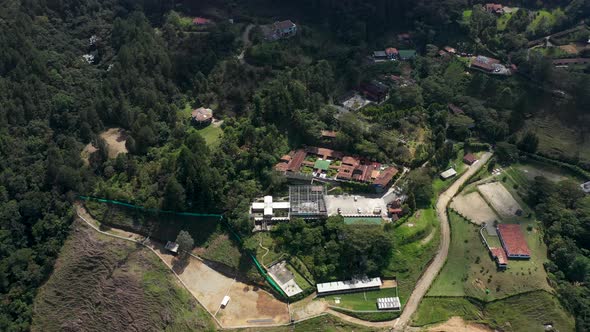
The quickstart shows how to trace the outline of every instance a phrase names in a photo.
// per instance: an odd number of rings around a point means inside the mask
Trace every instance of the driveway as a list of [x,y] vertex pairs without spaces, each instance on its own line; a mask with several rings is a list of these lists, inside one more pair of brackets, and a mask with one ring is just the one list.
[[447,207],[452,198],[457,194],[462,185],[482,167],[485,165],[492,155],[492,153],[488,152],[481,157],[480,161],[469,167],[469,169],[444,192],[440,195],[436,205],[437,214],[441,227],[441,240],[438,252],[433,260],[417,283],[412,293],[403,310],[402,314],[399,319],[395,322],[394,327],[396,331],[403,331],[407,326],[418,307],[419,304],[446,261],[448,254],[450,242],[450,229],[447,211]]

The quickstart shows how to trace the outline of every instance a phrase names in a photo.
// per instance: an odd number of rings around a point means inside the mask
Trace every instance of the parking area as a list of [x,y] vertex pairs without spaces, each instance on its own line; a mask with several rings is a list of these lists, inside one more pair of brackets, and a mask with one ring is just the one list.
[[325,199],[328,212],[329,215],[334,215],[339,213],[345,216],[360,216],[373,215],[385,217],[387,216],[387,209],[383,198],[377,197],[366,197],[359,195],[327,195]]

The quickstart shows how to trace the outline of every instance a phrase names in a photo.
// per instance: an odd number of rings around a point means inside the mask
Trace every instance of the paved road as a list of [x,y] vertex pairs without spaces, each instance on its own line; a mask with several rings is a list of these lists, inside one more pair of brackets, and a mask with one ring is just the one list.
[[409,299],[406,304],[400,317],[394,324],[395,330],[402,331],[406,328],[412,316],[417,309],[420,302],[443,266],[447,258],[450,242],[450,229],[447,212],[447,207],[452,198],[457,194],[460,187],[486,163],[493,154],[487,151],[477,163],[472,166],[443,193],[439,197],[436,206],[437,215],[441,226],[441,240],[437,254],[422,276],[418,281]]

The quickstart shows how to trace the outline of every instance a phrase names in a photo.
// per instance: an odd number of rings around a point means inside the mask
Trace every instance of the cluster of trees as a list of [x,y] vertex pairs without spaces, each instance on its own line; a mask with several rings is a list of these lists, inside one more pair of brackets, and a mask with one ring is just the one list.
[[580,189],[579,184],[572,181],[565,181],[557,184],[549,181],[545,178],[539,177],[534,182],[529,193],[529,199],[535,208],[537,216],[545,227],[544,239],[547,244],[551,261],[545,265],[553,284],[556,288],[562,302],[576,317],[576,331],[585,331],[590,329],[590,210],[590,196],[583,193]]
[[366,225],[362,227],[344,224],[342,216],[332,216],[326,220],[313,223],[298,219],[294,219],[287,223],[280,223],[273,231],[273,236],[281,249],[300,258],[305,264],[317,280],[347,279],[355,275],[379,276],[381,272],[389,263],[393,248],[391,234],[379,225]]

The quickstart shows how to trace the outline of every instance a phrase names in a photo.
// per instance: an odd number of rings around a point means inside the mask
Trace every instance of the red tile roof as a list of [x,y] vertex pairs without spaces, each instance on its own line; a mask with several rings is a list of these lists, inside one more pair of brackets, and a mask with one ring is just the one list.
[[307,155],[305,151],[301,149],[297,150],[296,150],[290,162],[287,170],[290,171],[294,172],[298,172],[301,165],[305,159],[306,155]]
[[489,249],[492,255],[497,261],[498,264],[500,265],[504,265],[508,264],[507,259],[504,249],[495,247]]
[[349,156],[344,156],[342,160],[342,164],[354,166],[356,166],[361,163],[359,161],[359,160],[353,157]]
[[478,160],[476,156],[470,153],[468,154],[466,154],[463,159],[464,162],[470,165],[474,163]]
[[384,187],[388,185],[389,183],[398,172],[398,170],[394,167],[389,167],[380,173],[376,180],[373,183],[373,184]]
[[507,255],[509,258],[516,257],[530,257],[530,251],[527,244],[526,240],[519,224],[499,224],[497,227],[500,238]]
[[490,3],[486,3],[484,7],[485,7],[486,11],[491,11],[496,12],[502,10],[503,6],[500,4]]
[[193,19],[193,24],[200,25],[208,24],[212,22],[211,20],[206,18],[201,17],[197,17]]
[[404,211],[400,208],[389,208],[388,211],[391,214],[400,214]]
[[350,180],[352,177],[354,169],[354,167],[350,166],[342,165],[340,168],[338,173],[337,176],[338,179]]
[[360,182],[367,182],[370,180],[371,172],[371,167],[367,165],[361,165],[356,168],[353,172],[353,179]]
[[308,147],[305,152],[320,156],[324,159],[342,159],[343,155],[341,152],[332,150],[331,149],[314,147]]
[[395,48],[387,48],[385,51],[387,55],[395,55],[399,54],[398,50]]

